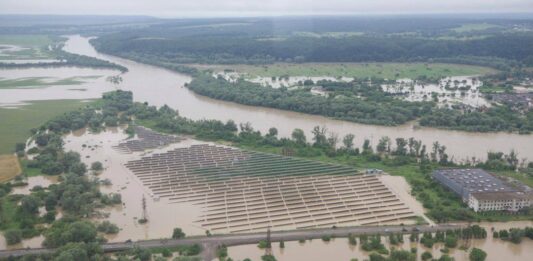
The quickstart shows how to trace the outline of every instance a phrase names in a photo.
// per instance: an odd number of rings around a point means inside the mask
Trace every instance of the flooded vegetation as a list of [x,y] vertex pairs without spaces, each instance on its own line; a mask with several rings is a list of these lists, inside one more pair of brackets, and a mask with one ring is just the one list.
[[[246,258],[253,260],[260,260],[263,255],[270,253],[275,256],[277,260],[283,261],[296,260],[294,261],[304,260],[315,261],[328,260],[334,255],[336,260],[350,260],[354,258],[361,260],[365,260],[369,258],[370,252],[362,250],[360,243],[355,246],[349,244],[349,240],[345,238],[335,238],[328,242],[319,239],[307,240],[304,242],[284,242],[285,248],[280,248],[277,242],[272,243],[272,250],[270,251],[258,248],[257,245],[246,245],[231,247],[228,248],[228,256],[235,260],[242,260]],[[529,239],[525,239],[520,245],[494,238],[490,232],[489,234],[486,239],[472,239],[468,241],[459,240],[458,246],[467,246],[468,249],[479,248],[487,252],[488,256],[487,260],[503,260],[508,259],[526,261],[533,255],[533,240]],[[391,245],[387,236],[382,236],[382,241],[387,249],[395,248],[409,251],[413,248],[416,248],[418,257],[425,251],[430,252],[434,258],[438,258],[444,254],[440,251],[446,247],[441,243],[434,244],[431,248],[426,247],[420,243],[411,243],[408,235],[403,235],[404,242],[396,245]],[[507,223],[483,223],[480,225],[489,232],[493,227],[497,230],[518,227],[532,226],[533,222],[509,222]],[[463,250],[459,247],[450,249],[448,255],[458,261],[469,261],[469,250]]]
[[[432,171],[443,168],[482,168],[517,185],[531,184],[533,161],[530,79],[531,54],[521,46],[532,41],[517,31],[529,25],[452,23],[435,21],[412,33],[413,25],[397,25],[384,21],[365,26],[387,26],[370,31],[360,28],[360,20],[348,18],[323,23],[322,19],[305,21],[298,17],[277,22],[268,18],[247,19],[244,23],[196,20],[175,21],[170,27],[161,19],[130,24],[115,23],[110,27],[91,24],[81,30],[77,25],[11,28],[27,32],[20,36],[0,36],[0,154],[0,172],[0,251],[0,259],[7,254],[24,255],[54,248],[53,259],[136,260],[210,260],[225,253],[234,260],[268,260],[265,254],[274,256],[276,260],[377,260],[405,255],[410,260],[471,260],[472,251],[488,252],[488,260],[529,260],[533,253],[531,209],[525,206],[513,213],[501,212],[480,213],[431,178]],[[276,242],[270,247],[271,232],[275,241],[282,238],[301,241]],[[494,57],[476,57],[489,52]],[[510,93],[518,85],[521,93]],[[330,28],[335,23],[344,24],[339,28]]]
[[[129,72],[122,75],[123,82],[119,84],[121,89],[131,90],[135,93],[134,99],[154,105],[161,106],[166,104],[179,111],[181,115],[194,119],[216,119],[224,121],[232,119],[236,122],[250,122],[255,129],[265,132],[271,127],[277,127],[280,136],[288,137],[294,128],[300,128],[307,131],[317,124],[326,126],[328,130],[342,136],[352,132],[356,137],[356,144],[362,144],[364,139],[370,139],[375,145],[381,136],[388,136],[394,139],[398,137],[416,137],[426,144],[430,144],[437,140],[448,148],[448,153],[458,160],[475,158],[483,159],[488,151],[502,151],[507,152],[513,149],[523,158],[533,158],[533,151],[528,144],[532,137],[506,133],[470,133],[422,128],[413,123],[392,127],[367,125],[329,119],[324,117],[279,110],[246,106],[211,99],[196,95],[183,86],[186,82],[190,81],[190,77],[163,69],[97,53],[89,43],[87,38],[79,36],[71,36],[64,46],[66,51],[108,60],[129,67]],[[21,97],[30,97],[35,100],[44,97],[51,97],[55,92],[43,91],[48,89],[30,90],[0,90],[8,92],[0,97],[7,101],[20,103]],[[77,91],[57,92],[57,96],[64,98],[69,97],[93,97],[102,91],[113,89],[114,85],[108,82],[103,82],[104,87],[89,88],[84,92]],[[17,78],[33,75],[31,70],[15,70],[20,73]],[[143,75],[151,75],[159,81],[154,85],[152,81]],[[14,96],[14,92],[24,91],[24,96]],[[92,70],[85,75],[99,75]],[[62,73],[49,71],[52,77],[55,73],[66,76]],[[73,87],[59,86],[58,90]],[[76,88],[85,88],[78,84]],[[160,95],[162,93],[170,95]]]

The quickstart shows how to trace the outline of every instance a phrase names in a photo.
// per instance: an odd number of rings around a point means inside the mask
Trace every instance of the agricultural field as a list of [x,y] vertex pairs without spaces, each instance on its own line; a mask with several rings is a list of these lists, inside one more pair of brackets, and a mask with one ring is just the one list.
[[31,134],[30,129],[40,126],[50,119],[65,112],[71,111],[81,107],[87,104],[79,100],[50,100],[46,101],[35,101],[30,104],[13,109],[9,108],[0,108],[0,119],[2,119],[2,124],[0,124],[0,154],[13,153],[16,143],[25,141]]
[[464,24],[459,27],[451,29],[453,31],[458,33],[462,33],[474,31],[481,31],[493,28],[501,27],[500,26],[492,24],[486,23],[472,23],[470,24]]
[[96,75],[94,76],[76,76],[64,78],[40,77],[28,77],[18,78],[12,79],[0,78],[0,89],[30,88],[44,88],[49,86],[60,85],[77,85],[85,83],[89,80],[97,79],[103,76]]
[[14,155],[0,155],[0,183],[3,182],[10,180],[16,176],[21,173],[21,167],[16,156]]
[[401,78],[407,78],[414,79],[423,76],[429,78],[438,79],[450,76],[459,76],[482,75],[495,72],[495,70],[487,67],[464,65],[435,63],[437,64],[415,63],[308,63],[300,64],[279,63],[271,65],[242,65],[228,66],[224,65],[210,66],[207,67],[216,70],[233,70],[247,75],[247,77],[278,77],[287,75],[290,76],[304,76],[355,77],[360,78],[377,77],[390,79]]
[[38,59],[49,59],[54,57],[49,51],[48,47],[56,43],[58,39],[55,39],[46,35],[0,35],[0,60],[15,60]]

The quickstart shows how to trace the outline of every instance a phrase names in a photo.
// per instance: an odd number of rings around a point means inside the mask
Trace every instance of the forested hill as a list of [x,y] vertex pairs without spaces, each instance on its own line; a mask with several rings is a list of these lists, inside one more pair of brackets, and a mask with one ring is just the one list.
[[103,36],[93,42],[99,51],[130,58],[152,59],[170,63],[270,63],[279,61],[292,62],[352,62],[423,61],[431,59],[456,59],[461,62],[478,63],[475,57],[485,57],[482,61],[487,62],[486,57],[495,57],[508,61],[515,61],[527,65],[533,65],[533,20],[516,20],[494,19],[474,20],[418,17],[410,18],[372,17],[374,18],[323,17],[317,18],[243,19],[191,20],[181,20],[154,25],[141,29],[124,31]]

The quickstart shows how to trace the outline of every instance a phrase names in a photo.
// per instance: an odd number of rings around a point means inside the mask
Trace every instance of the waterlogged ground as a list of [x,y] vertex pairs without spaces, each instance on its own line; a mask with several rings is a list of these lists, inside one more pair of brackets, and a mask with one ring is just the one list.
[[62,67],[60,68],[40,68],[10,69],[0,70],[0,107],[8,107],[19,106],[29,101],[50,100],[75,99],[87,99],[100,98],[102,93],[113,90],[117,87],[106,78],[118,74],[118,71],[100,69],[69,67]]
[[[396,95],[400,99],[411,101],[436,101],[440,106],[465,105],[476,108],[484,106],[489,108],[490,104],[478,90],[484,84],[474,76],[453,76],[440,79],[437,83],[426,83],[408,78],[398,79],[394,83],[380,84],[383,91]],[[231,71],[222,71],[213,73],[214,78],[220,77],[230,82],[235,82],[239,80],[243,80],[259,84],[266,87],[279,88],[284,87],[289,88],[298,88],[302,86],[304,82],[310,80],[316,83],[319,81],[348,82],[352,81],[356,78],[343,76],[342,77],[322,76],[289,76],[279,77],[251,76],[237,72]],[[316,95],[327,95],[327,92],[323,91],[318,84],[309,91]]]
[[[285,249],[279,248],[279,243],[273,243],[272,254],[280,261],[313,261],[334,260],[347,261],[353,258],[357,258],[360,260],[368,259],[369,253],[360,249],[360,243],[356,246],[350,246],[346,238],[338,238],[326,243],[320,239],[309,240],[304,243],[294,242],[285,242]],[[465,245],[471,248],[476,247],[482,249],[489,254],[486,260],[491,261],[511,260],[515,261],[529,261],[533,255],[533,240],[525,238],[521,244],[517,244],[492,238],[491,228],[493,227],[497,230],[518,227],[532,226],[533,222],[529,221],[522,222],[492,223],[485,223],[481,224],[487,231],[489,235],[487,239],[476,239],[469,242],[460,241],[459,246]],[[442,254],[440,250],[444,248],[442,243],[436,244],[430,249],[423,246],[421,244],[409,242],[409,236],[405,235],[403,244],[392,246],[388,243],[388,237],[382,237],[382,241],[389,250],[392,247],[409,251],[412,247],[416,247],[418,251],[418,258],[425,251],[431,252],[434,258],[439,258]],[[261,260],[261,256],[265,254],[265,250],[261,250],[255,245],[243,245],[228,248],[228,255],[234,260],[242,260],[246,258],[251,258],[251,260]],[[451,249],[449,255],[453,257],[457,261],[469,261],[468,252],[458,248]]]
[[[100,179],[111,181],[111,186],[101,186],[101,191],[105,193],[120,193],[123,201],[122,206],[109,207],[101,211],[109,214],[94,220],[98,222],[108,220],[118,225],[121,230],[117,235],[109,236],[108,239],[112,242],[124,241],[129,239],[134,240],[161,238],[167,238],[171,236],[174,227],[181,227],[187,235],[202,235],[206,232],[192,223],[202,213],[200,208],[191,204],[171,204],[165,199],[158,199],[151,194],[132,173],[128,171],[124,165],[128,161],[139,158],[144,155],[166,151],[178,147],[187,147],[199,142],[187,139],[179,143],[149,152],[126,154],[119,152],[112,147],[118,145],[118,143],[128,138],[121,128],[111,128],[97,134],[84,130],[72,133],[65,137],[65,149],[79,152],[83,162],[90,166],[92,162],[99,161],[103,163],[104,171],[96,176]],[[147,203],[146,211],[149,222],[141,225],[137,220],[143,216],[142,201],[143,195]]]
[[458,76],[456,77],[449,77],[441,79],[438,83],[424,83],[410,79],[401,79],[392,84],[385,84],[381,86],[384,91],[393,94],[398,95],[399,98],[411,101],[429,101],[433,100],[438,102],[442,106],[463,105],[467,105],[475,108],[484,106],[489,108],[490,104],[478,90],[484,84],[474,77],[462,76]]

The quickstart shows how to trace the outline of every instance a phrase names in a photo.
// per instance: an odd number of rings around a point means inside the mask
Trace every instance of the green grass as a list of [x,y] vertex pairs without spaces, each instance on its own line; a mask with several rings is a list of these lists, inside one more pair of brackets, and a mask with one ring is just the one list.
[[66,112],[71,111],[88,105],[80,100],[51,100],[49,101],[35,101],[28,105],[14,109],[0,108],[0,119],[2,119],[2,124],[0,124],[0,154],[10,153],[14,151],[15,145],[18,142],[23,142],[31,135],[30,130],[33,128],[37,128],[54,117]]
[[306,76],[355,77],[360,78],[377,77],[390,79],[399,78],[416,78],[420,76],[425,76],[429,78],[437,79],[448,76],[482,75],[496,72],[493,69],[486,67],[452,64],[446,64],[438,63],[434,64],[416,63],[314,63],[294,64],[280,63],[270,65],[243,65],[229,66],[218,65],[213,69],[232,69],[238,72],[245,73],[249,77],[261,76],[264,77],[277,77],[285,75],[294,76]]
[[484,23],[474,23],[470,24],[464,24],[459,27],[451,29],[453,31],[458,32],[456,33],[461,33],[475,31],[479,31],[486,30],[492,28],[500,27],[500,26],[492,24]]
[[7,55],[0,56],[0,59],[40,59],[53,58],[53,56],[48,50],[48,46],[58,42],[58,38],[54,38],[46,35],[0,35],[0,45],[14,45],[26,48],[29,48],[21,50],[12,52],[6,52],[2,53]]
[[76,76],[60,79],[56,79],[48,77],[25,77],[21,78],[9,79],[0,78],[0,89],[28,88],[43,88],[48,86],[57,85],[77,85],[85,83],[87,80],[100,78],[102,76]]
[[50,44],[54,43],[54,39],[46,35],[0,35],[0,44],[12,45],[16,45],[24,47],[41,46],[49,45]]
[[318,33],[314,32],[303,31],[299,32],[294,32],[293,34],[297,36],[306,37],[312,37],[319,38],[324,37],[337,38],[341,38],[364,35],[364,33],[362,32],[324,32]]
[[0,218],[2,221],[2,225],[0,228],[3,230],[7,229],[18,228],[18,224],[16,216],[17,207],[15,203],[9,200],[8,197],[2,197],[4,198],[0,198],[0,202],[2,206],[2,210],[0,213]]

